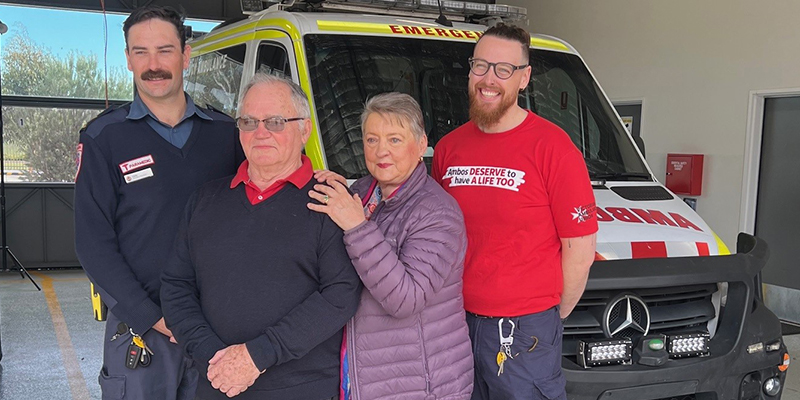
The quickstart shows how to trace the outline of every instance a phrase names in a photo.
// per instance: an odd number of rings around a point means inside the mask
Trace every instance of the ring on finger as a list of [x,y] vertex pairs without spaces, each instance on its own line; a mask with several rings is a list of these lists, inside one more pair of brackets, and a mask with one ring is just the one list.
[[323,202],[327,205],[329,200],[329,196],[328,195],[324,195],[323,200]]

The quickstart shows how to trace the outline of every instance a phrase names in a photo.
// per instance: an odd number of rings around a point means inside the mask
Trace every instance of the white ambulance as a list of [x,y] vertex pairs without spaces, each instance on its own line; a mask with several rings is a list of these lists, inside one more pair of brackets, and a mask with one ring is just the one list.
[[[597,254],[586,292],[564,327],[563,365],[570,399],[779,399],[789,362],[778,319],[761,303],[758,275],[768,256],[764,242],[750,236],[740,234],[737,254],[732,255],[710,227],[688,206],[656,180],[638,148],[578,52],[567,43],[553,37],[533,35],[530,49],[531,83],[519,97],[520,104],[563,128],[583,154],[593,183],[600,227]],[[248,18],[221,25],[192,43],[192,57],[185,88],[196,102],[212,106],[234,116],[241,86],[258,70],[291,78],[304,88],[312,105],[313,132],[305,150],[316,168],[327,168],[352,180],[367,174],[361,142],[360,113],[367,97],[394,90],[411,94],[422,106],[432,157],[433,147],[441,137],[468,120],[468,59],[487,22],[524,18],[525,10],[517,7],[446,0],[322,0],[273,5],[262,12],[263,0],[242,0],[243,8],[256,7]],[[452,25],[440,18],[440,9]]]

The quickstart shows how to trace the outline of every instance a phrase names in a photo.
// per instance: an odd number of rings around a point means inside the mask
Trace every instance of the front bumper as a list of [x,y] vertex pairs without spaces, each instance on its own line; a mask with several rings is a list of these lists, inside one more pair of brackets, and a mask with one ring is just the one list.
[[[768,377],[779,377],[782,388],[785,381],[785,373],[778,370],[786,350],[781,338],[780,322],[757,296],[755,279],[769,257],[766,242],[749,235],[740,234],[736,254],[728,256],[606,261],[595,265],[590,274],[587,290],[630,290],[691,284],[728,282],[727,304],[720,312],[716,333],[709,343],[709,355],[705,357],[669,360],[658,368],[635,364],[598,367],[583,369],[570,357],[563,357],[562,367],[567,380],[568,398],[576,400],[588,399],[641,400],[664,399],[706,399],[710,400],[753,399],[780,399],[781,393],[771,398],[762,392],[761,385]],[[768,352],[764,350],[748,353],[748,346],[759,343],[765,345],[781,340],[780,350]]]

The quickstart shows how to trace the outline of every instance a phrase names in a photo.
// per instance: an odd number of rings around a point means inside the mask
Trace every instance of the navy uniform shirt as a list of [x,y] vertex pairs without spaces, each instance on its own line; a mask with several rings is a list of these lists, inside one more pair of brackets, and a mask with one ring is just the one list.
[[175,126],[170,126],[160,121],[147,107],[137,94],[131,104],[127,118],[134,120],[145,119],[150,127],[166,140],[178,148],[182,148],[189,137],[192,130],[194,118],[190,118],[196,115],[199,118],[211,121],[212,119],[194,104],[192,100],[188,95],[184,93],[186,101],[186,110],[183,116]]
[[233,175],[244,158],[233,120],[225,114],[208,109],[203,111],[209,119],[201,118],[197,112],[188,118],[192,123],[191,131],[182,147],[178,148],[155,131],[146,118],[128,119],[133,105],[129,104],[106,111],[86,126],[80,133],[78,172],[76,176],[75,207],[76,253],[86,273],[99,289],[111,313],[125,322],[138,333],[142,333],[154,325],[162,316],[159,296],[161,272],[173,246],[179,220],[189,196],[202,184],[211,180]]

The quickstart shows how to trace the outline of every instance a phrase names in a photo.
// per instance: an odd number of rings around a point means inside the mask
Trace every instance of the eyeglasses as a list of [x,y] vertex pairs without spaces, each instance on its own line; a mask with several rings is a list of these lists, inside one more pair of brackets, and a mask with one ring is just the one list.
[[490,68],[494,68],[494,74],[500,79],[505,80],[510,78],[516,70],[527,68],[529,64],[521,65],[515,65],[506,62],[492,63],[482,59],[473,58],[469,58],[470,71],[477,76],[483,76],[487,74]]
[[303,117],[289,118],[284,118],[280,116],[274,116],[262,120],[253,118],[241,117],[236,119],[236,127],[243,131],[253,131],[257,129],[260,122],[263,122],[266,129],[272,132],[280,132],[284,130],[287,122],[304,120],[307,119]]

